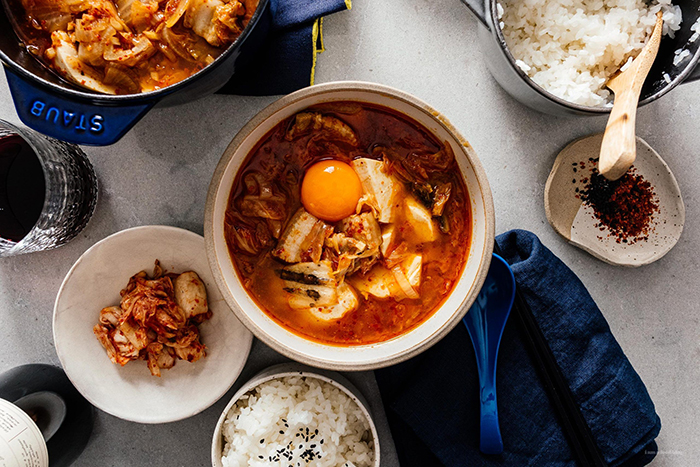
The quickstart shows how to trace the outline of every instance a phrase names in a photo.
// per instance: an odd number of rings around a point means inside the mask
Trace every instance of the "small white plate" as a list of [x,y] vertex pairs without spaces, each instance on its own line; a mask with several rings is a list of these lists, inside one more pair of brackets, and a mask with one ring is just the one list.
[[[54,340],[58,356],[70,380],[86,399],[96,407],[119,418],[140,423],[164,423],[188,418],[208,408],[224,395],[237,379],[245,364],[252,344],[252,335],[237,319],[224,300],[212,276],[206,256],[203,237],[186,230],[167,226],[143,226],[120,231],[95,244],[82,255],[67,274],[56,298],[53,323]],[[103,307],[120,304],[120,293],[131,276],[143,270],[151,274],[156,258],[168,272],[196,271],[205,284],[213,317],[200,325],[201,340],[207,347],[207,356],[193,364],[179,359],[172,369],[163,370],[160,378],[151,375],[145,361],[130,362],[123,367],[112,363],[93,333],[93,327],[97,324],[100,311]]]
[[649,264],[663,257],[679,241],[685,221],[685,209],[678,184],[670,169],[657,152],[641,139],[637,138],[637,155],[633,168],[652,185],[658,201],[659,209],[651,223],[652,228],[646,240],[629,243],[619,243],[606,227],[601,231],[592,208],[584,204],[577,195],[585,186],[589,172],[573,169],[583,162],[590,166],[589,158],[598,159],[603,134],[597,134],[575,140],[564,148],[557,157],[545,187],[545,209],[548,220],[554,229],[572,244],[586,251],[595,257],[610,264],[628,267],[637,267]]

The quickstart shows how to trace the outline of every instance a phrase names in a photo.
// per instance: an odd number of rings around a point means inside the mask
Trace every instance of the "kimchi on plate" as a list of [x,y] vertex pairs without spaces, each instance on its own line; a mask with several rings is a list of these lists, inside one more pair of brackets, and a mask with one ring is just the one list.
[[130,278],[126,287],[120,292],[121,300],[119,305],[105,307],[100,311],[98,323],[93,328],[94,334],[105,349],[110,360],[114,363],[123,366],[131,361],[145,360],[152,375],[161,377],[161,369],[171,369],[178,359],[193,363],[206,356],[206,346],[200,342],[199,324],[211,318],[212,312],[209,308],[205,286],[195,271],[187,271],[180,274],[166,273],[156,259],[153,276],[149,277],[145,271],[141,271]]
[[85,88],[105,94],[133,94],[160,89],[181,81],[210,64],[241,34],[255,12],[259,0],[7,0],[12,21],[19,36],[29,51],[44,64],[67,80]]
[[413,329],[428,318],[445,302],[461,275],[467,259],[471,232],[469,195],[450,145],[435,138],[425,127],[387,108],[356,102],[336,102],[312,106],[283,121],[263,137],[247,157],[237,175],[230,194],[224,224],[227,245],[242,284],[261,309],[283,327],[310,340],[335,345],[363,345],[389,340]]

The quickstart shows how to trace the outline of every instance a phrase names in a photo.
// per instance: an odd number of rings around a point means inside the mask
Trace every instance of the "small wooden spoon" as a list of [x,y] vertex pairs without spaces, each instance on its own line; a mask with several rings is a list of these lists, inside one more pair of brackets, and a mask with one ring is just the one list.
[[640,93],[644,83],[657,54],[661,40],[663,20],[661,11],[659,11],[651,37],[640,53],[626,70],[614,76],[608,81],[607,87],[615,93],[614,104],[608,120],[600,151],[599,172],[609,180],[617,180],[631,167],[636,158],[635,129],[636,114]]

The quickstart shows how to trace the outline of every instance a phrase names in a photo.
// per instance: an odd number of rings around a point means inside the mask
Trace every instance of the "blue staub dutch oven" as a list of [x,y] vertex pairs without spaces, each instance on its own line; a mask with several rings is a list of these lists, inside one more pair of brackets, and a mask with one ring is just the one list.
[[[531,80],[525,72],[516,65],[515,60],[507,45],[499,23],[497,5],[499,0],[461,0],[479,20],[479,41],[489,69],[495,80],[511,95],[522,103],[538,111],[550,114],[564,116],[578,115],[593,116],[610,113],[611,107],[593,107],[580,105],[568,102],[548,92]],[[682,21],[680,30],[676,31],[675,38],[663,37],[657,57],[644,85],[640,98],[640,106],[650,103],[663,96],[681,83],[700,79],[700,67],[695,68],[700,58],[700,39],[693,41],[694,33],[690,27],[700,18],[700,0],[674,0],[674,4],[679,5],[682,11]],[[688,49],[690,56],[676,66],[673,64],[675,51],[682,48]]]
[[213,62],[195,74],[175,84],[159,90],[144,93],[124,95],[106,95],[76,86],[61,78],[42,64],[28,52],[15,34],[9,16],[14,9],[4,2],[14,0],[1,0],[5,8],[0,8],[0,29],[7,32],[0,34],[0,56],[18,115],[24,124],[46,135],[65,141],[78,144],[102,146],[116,142],[154,105],[169,106],[191,101],[214,92],[223,86],[240,66],[255,54],[267,36],[272,20],[270,0],[260,0],[256,11],[241,35]]

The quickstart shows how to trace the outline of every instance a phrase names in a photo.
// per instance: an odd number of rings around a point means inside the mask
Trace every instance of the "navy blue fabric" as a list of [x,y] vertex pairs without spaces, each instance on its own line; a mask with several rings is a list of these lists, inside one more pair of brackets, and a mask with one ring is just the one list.
[[313,42],[313,26],[316,19],[348,8],[344,0],[271,0],[271,10],[273,18],[271,30],[267,40],[252,60],[234,74],[231,80],[217,92],[225,94],[252,95],[276,95],[289,93],[310,85],[311,71],[313,66],[314,50],[318,45]]
[[273,10],[273,27],[279,29],[293,27],[311,22],[318,18],[343,10],[347,8],[345,0],[273,0],[272,4]]
[[[460,324],[441,341],[424,353],[406,362],[375,372],[378,381],[402,466],[539,466],[572,467],[576,464],[550,402],[520,337],[519,330],[511,315],[501,343],[497,371],[497,392],[500,424],[505,451],[501,456],[486,456],[479,452],[479,385],[473,348],[464,325]],[[640,466],[651,462],[656,452],[655,440],[661,425],[647,390],[614,338],[603,316],[581,281],[530,232],[515,230],[499,236],[497,242],[515,275],[518,286],[534,315],[558,363],[607,462],[612,466]]]

